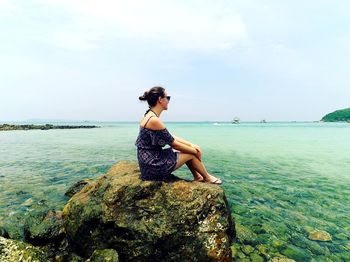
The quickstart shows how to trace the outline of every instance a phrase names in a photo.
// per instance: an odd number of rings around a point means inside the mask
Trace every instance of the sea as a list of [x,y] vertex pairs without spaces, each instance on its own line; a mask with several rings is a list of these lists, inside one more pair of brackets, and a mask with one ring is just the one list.
[[[202,160],[209,173],[221,178],[224,182],[221,186],[225,193],[236,225],[237,237],[233,250],[237,259],[249,258],[251,252],[263,253],[267,259],[280,255],[298,261],[350,261],[350,123],[300,122],[243,122],[236,124],[221,122],[170,122],[165,124],[171,133],[200,146],[203,152]],[[64,195],[68,188],[78,181],[87,178],[96,178],[105,173],[112,165],[121,160],[137,161],[135,143],[139,130],[139,122],[60,122],[51,124],[88,125],[97,125],[101,128],[87,129],[66,129],[15,131],[0,131],[0,226],[6,227],[12,238],[21,238],[21,226],[28,213],[36,206],[44,203],[53,209],[62,210],[68,198]],[[310,234],[316,231],[323,232],[331,237],[328,241],[310,240]],[[191,174],[185,165],[173,173],[182,178],[191,179]]]

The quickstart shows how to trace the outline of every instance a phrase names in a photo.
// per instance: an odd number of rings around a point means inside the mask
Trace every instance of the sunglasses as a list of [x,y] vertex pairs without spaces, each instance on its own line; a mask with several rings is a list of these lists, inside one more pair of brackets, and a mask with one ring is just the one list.
[[172,96],[166,96],[167,100],[170,101],[171,97]]

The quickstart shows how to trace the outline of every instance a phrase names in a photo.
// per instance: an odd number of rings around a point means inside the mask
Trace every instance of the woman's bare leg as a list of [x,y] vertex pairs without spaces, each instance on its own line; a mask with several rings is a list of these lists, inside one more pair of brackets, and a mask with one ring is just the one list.
[[202,162],[195,156],[194,155],[185,153],[179,152],[179,157],[178,161],[174,170],[175,170],[180,167],[185,163],[190,162],[191,172],[197,172],[203,177],[205,181],[215,181],[216,179],[215,177],[210,175],[207,171]]
[[203,181],[203,177],[201,176],[199,172],[196,171],[192,165],[191,161],[187,161],[186,164],[188,168],[189,168],[192,173],[194,177],[194,180],[197,181]]
[[196,157],[194,155],[194,158],[188,161],[193,169],[199,173],[204,179],[204,180],[209,181],[207,180],[212,180],[212,176],[208,173],[205,167],[201,161]]

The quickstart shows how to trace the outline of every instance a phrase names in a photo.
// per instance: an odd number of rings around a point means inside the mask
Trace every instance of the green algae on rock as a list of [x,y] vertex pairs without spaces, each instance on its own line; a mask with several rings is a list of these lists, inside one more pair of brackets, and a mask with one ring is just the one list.
[[47,258],[45,252],[40,249],[29,244],[14,240],[4,238],[0,236],[0,261],[16,262],[21,261],[25,261],[38,262],[47,261]]
[[234,226],[226,197],[223,190],[218,186],[206,183],[194,183],[178,179],[172,182],[143,181],[139,179],[140,174],[137,163],[133,163],[126,161],[120,161],[96,181],[87,185],[70,199],[63,210],[63,221],[69,243],[77,253],[88,259],[96,249],[115,249],[122,261],[162,261],[166,260],[177,261],[231,261],[231,244],[235,236]]

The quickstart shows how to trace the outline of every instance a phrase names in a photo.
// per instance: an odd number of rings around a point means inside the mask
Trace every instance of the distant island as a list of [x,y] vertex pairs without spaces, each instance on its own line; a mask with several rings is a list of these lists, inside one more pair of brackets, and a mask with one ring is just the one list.
[[321,121],[328,122],[350,122],[350,108],[348,108],[346,109],[338,110],[328,114],[324,116],[321,120]]
[[31,130],[36,129],[40,130],[59,129],[68,129],[87,128],[99,128],[99,126],[91,125],[82,125],[78,126],[70,125],[54,125],[50,124],[40,125],[32,125],[34,124],[26,125],[17,125],[4,124],[0,125],[0,131],[4,131],[21,130]]

